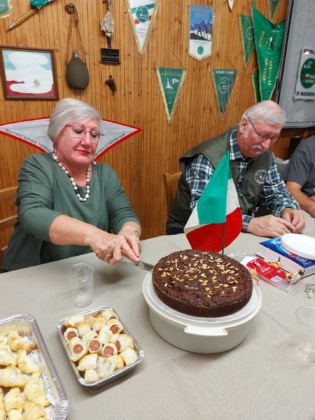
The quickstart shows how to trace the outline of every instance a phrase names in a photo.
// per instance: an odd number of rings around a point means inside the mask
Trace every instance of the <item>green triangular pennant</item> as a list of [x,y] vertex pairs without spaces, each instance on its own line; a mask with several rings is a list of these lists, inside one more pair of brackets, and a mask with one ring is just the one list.
[[245,65],[247,65],[254,48],[254,37],[253,24],[251,16],[239,15],[239,20],[242,39],[243,50],[244,52],[244,57]]
[[261,101],[261,98],[259,88],[259,77],[258,73],[253,73],[252,76],[253,90],[254,88],[255,102],[257,103]]
[[259,79],[261,100],[270,100],[275,87],[280,61],[284,34],[285,20],[278,24],[274,24],[270,21],[256,9],[256,5],[253,1],[252,14],[256,49],[257,55],[259,74]]
[[218,102],[220,113],[222,117],[224,113],[230,96],[230,95],[236,79],[237,71],[232,69],[214,69],[211,70],[215,87],[216,95]]
[[171,122],[179,95],[186,73],[185,69],[171,68],[157,68],[157,74],[164,104],[167,116],[168,122]]
[[270,19],[273,19],[274,14],[278,5],[279,0],[268,0],[268,7],[269,15]]

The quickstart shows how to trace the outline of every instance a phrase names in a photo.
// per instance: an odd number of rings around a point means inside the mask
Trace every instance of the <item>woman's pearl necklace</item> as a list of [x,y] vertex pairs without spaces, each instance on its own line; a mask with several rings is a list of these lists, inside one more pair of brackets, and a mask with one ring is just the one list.
[[52,152],[52,156],[53,158],[67,175],[72,185],[76,195],[80,201],[84,202],[88,200],[90,196],[90,184],[89,186],[90,178],[90,170],[89,167],[86,171],[86,193],[84,197],[82,197],[78,191],[78,187],[73,177],[71,177],[70,173],[58,159],[54,152]]

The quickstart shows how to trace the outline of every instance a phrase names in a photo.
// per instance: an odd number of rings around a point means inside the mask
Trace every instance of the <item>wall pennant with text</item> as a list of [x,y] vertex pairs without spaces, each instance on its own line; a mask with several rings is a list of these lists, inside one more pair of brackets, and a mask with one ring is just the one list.
[[155,17],[158,9],[159,0],[126,0],[127,7],[137,46],[139,53],[142,54],[144,53],[152,26]]
[[295,90],[294,99],[315,100],[315,46],[307,46],[302,48],[300,63],[299,68]]
[[203,7],[190,5],[189,9],[190,13],[189,26],[189,47],[188,54],[192,57],[200,61],[210,56],[211,56],[212,48],[213,19],[213,8],[207,7]]
[[223,116],[230,97],[236,78],[237,74],[237,70],[229,69],[214,69],[209,71],[212,73],[215,90],[216,96],[218,102],[221,119]]
[[[51,152],[53,149],[53,142],[47,137],[47,132],[49,121],[49,117],[42,117],[44,118],[26,120],[4,124],[0,124],[0,134],[2,134],[31,145],[44,152]],[[101,120],[101,136],[97,147],[95,160],[97,160],[106,152],[116,145],[141,131],[141,129],[139,128],[107,120]]]
[[164,104],[167,116],[168,123],[170,124],[175,110],[180,91],[182,87],[186,74],[186,70],[177,68],[157,68],[157,75]]
[[252,2],[252,15],[255,41],[258,65],[259,73],[259,81],[261,100],[267,100],[271,99],[275,88],[277,76],[281,58],[283,40],[284,36],[285,20],[277,24],[274,24],[270,21],[256,9],[256,2]]
[[239,21],[242,40],[243,50],[244,54],[243,56],[245,64],[246,67],[247,65],[254,49],[255,43],[254,37],[253,22],[251,16],[239,15]]

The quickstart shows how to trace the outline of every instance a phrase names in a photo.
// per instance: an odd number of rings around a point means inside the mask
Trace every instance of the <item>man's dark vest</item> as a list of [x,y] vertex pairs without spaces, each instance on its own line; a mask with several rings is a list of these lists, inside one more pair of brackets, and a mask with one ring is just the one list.
[[[230,136],[235,127],[232,127],[224,133],[214,138],[209,139],[201,144],[196,146],[185,153],[180,159],[180,163],[182,174],[178,184],[178,188],[170,211],[168,220],[166,225],[168,234],[173,229],[179,229],[183,230],[191,213],[190,205],[191,197],[190,191],[185,178],[186,167],[189,160],[198,154],[203,154],[215,169],[225,152],[230,149]],[[273,159],[272,153],[268,150],[254,159],[250,159],[247,164],[247,170],[242,185],[241,191],[238,191],[239,203],[243,215],[251,215],[259,206],[260,196],[263,188],[265,175],[268,170]],[[235,161],[230,161],[230,169],[235,185],[237,185],[237,180],[239,175],[239,171]],[[267,214],[265,210],[259,214]]]

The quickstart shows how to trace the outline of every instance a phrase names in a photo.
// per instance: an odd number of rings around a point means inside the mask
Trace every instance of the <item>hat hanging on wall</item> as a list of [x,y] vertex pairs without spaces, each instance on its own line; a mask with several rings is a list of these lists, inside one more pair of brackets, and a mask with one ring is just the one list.
[[[70,3],[65,6],[66,11],[70,14],[70,18],[68,30],[67,44],[66,69],[66,80],[70,88],[79,89],[84,89],[88,86],[89,82],[89,74],[85,58],[85,52],[83,46],[82,40],[78,25],[79,21],[78,14],[74,4]],[[73,22],[78,33],[78,37],[77,37],[80,41],[82,50],[84,55],[84,61],[80,58],[78,50],[74,49],[72,58],[68,61],[69,54],[69,50],[71,38]]]

